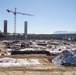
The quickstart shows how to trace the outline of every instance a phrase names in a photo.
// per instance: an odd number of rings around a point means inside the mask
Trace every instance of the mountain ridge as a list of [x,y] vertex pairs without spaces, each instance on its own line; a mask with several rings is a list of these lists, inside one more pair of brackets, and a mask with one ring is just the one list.
[[75,34],[76,32],[76,31],[56,31],[52,34]]

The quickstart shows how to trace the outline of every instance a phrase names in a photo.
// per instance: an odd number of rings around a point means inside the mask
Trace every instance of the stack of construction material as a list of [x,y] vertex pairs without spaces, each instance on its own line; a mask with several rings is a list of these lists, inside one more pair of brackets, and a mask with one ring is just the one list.
[[63,54],[61,54],[52,60],[52,64],[53,63],[60,66],[61,65],[72,66],[70,65],[75,66],[76,66],[76,50],[66,50],[61,53]]
[[0,47],[0,56],[3,55],[8,55],[8,52],[7,51],[4,47]]

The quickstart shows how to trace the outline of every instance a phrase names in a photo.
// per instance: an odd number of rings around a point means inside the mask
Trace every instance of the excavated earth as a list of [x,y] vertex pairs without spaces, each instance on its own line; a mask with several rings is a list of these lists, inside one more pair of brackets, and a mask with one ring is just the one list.
[[[23,59],[21,58],[34,59],[39,59],[39,62],[42,64],[34,65],[29,65],[19,67],[17,66],[12,67],[14,66],[10,67],[12,66],[8,67],[0,67],[0,75],[69,75],[67,74],[72,75],[76,75],[76,67],[72,67],[71,65],[71,67],[63,66],[57,66],[51,63],[51,60],[57,56],[47,56],[44,54],[45,55],[39,54],[27,54],[29,55],[25,54],[27,55],[14,55],[6,56],[6,57],[15,58],[19,58]],[[4,58],[5,56],[0,56],[0,58]]]
[[[18,66],[14,66],[4,67],[0,66],[0,75],[76,75],[76,67],[72,66],[58,66],[52,63],[52,59],[53,59],[57,56],[48,56],[44,54],[24,54],[22,55],[14,55],[4,56],[0,56],[0,58],[6,58],[4,57],[11,58],[19,59],[17,58],[22,59],[38,59],[40,64],[34,64],[36,65],[30,64],[32,65]],[[1,47],[5,45],[1,43],[0,44]],[[5,49],[4,52],[2,49],[1,52],[3,52],[7,53]]]

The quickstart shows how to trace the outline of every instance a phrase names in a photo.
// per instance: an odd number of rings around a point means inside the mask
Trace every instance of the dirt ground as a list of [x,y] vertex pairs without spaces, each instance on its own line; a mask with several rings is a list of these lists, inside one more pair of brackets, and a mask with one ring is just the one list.
[[[38,54],[39,55],[36,54],[32,55],[34,54],[29,54],[27,55],[15,55],[7,56],[5,57],[19,58],[26,58],[30,59],[31,58],[36,58],[40,60],[38,61],[42,64],[35,65],[31,65],[21,66],[12,67],[14,66],[8,67],[0,67],[0,75],[76,75],[76,67],[71,67],[57,66],[51,63],[49,60],[50,58],[51,60],[56,56],[49,56]],[[6,56],[1,56],[0,58],[2,58]]]
[[[26,55],[16,55],[4,56],[0,56],[0,58],[6,57],[17,58],[25,58],[30,59],[35,58],[40,60],[38,61],[42,64],[34,65],[30,65],[22,66],[18,66],[12,67],[14,66],[8,67],[0,67],[0,75],[76,75],[76,67],[71,67],[57,66],[51,63],[52,62],[48,60],[50,59],[51,60],[56,56],[48,56],[41,54],[30,54]],[[0,42],[0,45],[1,47],[5,45]]]

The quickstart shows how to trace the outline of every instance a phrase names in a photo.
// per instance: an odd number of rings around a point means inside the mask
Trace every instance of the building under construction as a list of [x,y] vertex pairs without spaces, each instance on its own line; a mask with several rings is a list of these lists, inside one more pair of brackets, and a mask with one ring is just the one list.
[[7,20],[4,20],[4,34],[7,34]]
[[0,39],[6,40],[4,39],[9,40],[18,40],[31,39],[35,40],[36,39],[40,40],[45,39],[49,40],[47,39],[51,40],[50,39],[63,40],[69,40],[76,41],[76,34],[27,34],[28,28],[27,30],[28,25],[26,24],[28,24],[26,20],[24,23],[24,33],[20,34],[21,33],[15,33],[16,34],[14,38],[14,33],[13,34],[9,33],[8,32],[8,27],[7,20],[4,20],[4,33],[0,33]]

